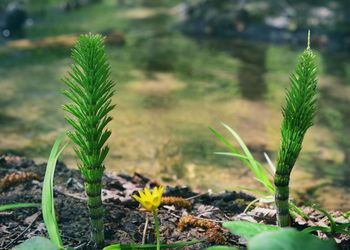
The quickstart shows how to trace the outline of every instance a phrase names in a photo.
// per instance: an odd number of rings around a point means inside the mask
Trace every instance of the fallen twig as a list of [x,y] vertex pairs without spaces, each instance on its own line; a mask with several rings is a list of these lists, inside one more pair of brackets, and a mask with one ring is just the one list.
[[17,242],[18,239],[26,233],[26,231],[28,231],[40,215],[42,213],[40,212],[35,213],[37,214],[31,222],[21,233],[5,246],[5,249],[10,249],[10,248],[13,244]]
[[199,194],[196,195],[185,199],[189,201],[190,200],[192,200],[198,198],[207,194],[209,193],[208,192]]
[[146,215],[146,219],[144,228],[143,233],[142,240],[142,244],[145,244],[147,230],[149,221],[149,218],[147,214]]

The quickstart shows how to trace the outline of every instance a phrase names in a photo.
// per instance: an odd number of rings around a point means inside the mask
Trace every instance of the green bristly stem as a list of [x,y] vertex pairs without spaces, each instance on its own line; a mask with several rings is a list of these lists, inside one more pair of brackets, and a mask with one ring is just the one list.
[[114,91],[113,89],[114,85],[110,78],[110,69],[104,47],[103,38],[99,35],[88,34],[79,37],[78,41],[72,52],[72,58],[74,62],[69,73],[69,77],[64,78],[64,82],[69,88],[62,93],[73,102],[68,104],[64,105],[64,110],[70,113],[70,117],[64,117],[74,130],[69,132],[68,135],[75,145],[74,149],[80,161],[79,168],[84,179],[84,186],[87,197],[87,202],[90,217],[92,238],[95,244],[96,249],[102,249],[104,245],[103,209],[101,200],[102,178],[105,167],[103,163],[109,151],[109,149],[106,143],[111,133],[105,126],[113,119],[109,116],[109,112],[115,107],[111,104]]
[[156,234],[156,238],[157,250],[160,250],[160,238],[159,223],[157,214],[157,210],[155,209],[152,210],[153,214],[155,226]]
[[301,150],[305,133],[312,124],[316,109],[316,89],[317,81],[316,77],[317,71],[315,57],[310,48],[310,32],[308,35],[308,45],[306,50],[301,54],[295,72],[290,76],[291,84],[286,95],[286,104],[283,110],[283,120],[281,130],[281,144],[278,156],[277,166],[275,175],[274,182],[276,188],[275,197],[277,212],[277,222],[280,227],[285,227],[290,225],[289,205],[289,187],[290,175]]

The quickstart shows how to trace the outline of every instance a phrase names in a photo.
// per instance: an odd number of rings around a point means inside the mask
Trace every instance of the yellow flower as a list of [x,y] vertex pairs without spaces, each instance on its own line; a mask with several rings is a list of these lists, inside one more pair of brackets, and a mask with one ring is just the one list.
[[135,195],[133,195],[133,198],[139,202],[146,210],[151,211],[156,210],[154,209],[158,208],[161,203],[161,200],[164,189],[161,185],[158,189],[158,187],[154,187],[152,192],[152,194],[148,188],[145,188],[143,193],[140,189],[139,192],[138,190],[139,196]]

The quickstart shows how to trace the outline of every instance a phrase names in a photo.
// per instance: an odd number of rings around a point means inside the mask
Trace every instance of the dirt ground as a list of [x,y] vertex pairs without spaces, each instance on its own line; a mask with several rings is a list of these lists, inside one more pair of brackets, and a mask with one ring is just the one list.
[[[221,223],[228,220],[244,220],[272,224],[275,220],[275,214],[273,209],[265,205],[261,204],[246,214],[242,213],[247,205],[254,197],[239,192],[205,193],[194,193],[188,187],[166,187],[164,197],[181,197],[182,199],[167,198],[163,200],[163,204],[159,209],[161,243],[169,243],[199,239],[204,241],[185,249],[203,249],[208,246],[220,244],[236,246],[244,248],[246,243],[243,238],[232,235],[225,229],[221,228]],[[161,184],[135,172],[134,176],[122,175],[114,175],[107,173],[103,178],[104,187],[103,192],[103,201],[105,209],[105,235],[107,244],[116,243],[155,243],[153,219],[151,215],[140,210],[138,203],[133,200],[132,195],[136,190],[146,187],[151,187]],[[85,202],[85,195],[83,189],[83,181],[78,170],[68,169],[61,161],[56,168],[54,183],[55,187],[55,204],[59,226],[65,246],[71,246],[77,249],[91,249],[89,239],[88,211]],[[0,160],[0,205],[22,202],[33,202],[40,203],[41,197],[42,180],[45,172],[45,164],[37,165],[32,160],[22,157],[11,155],[1,155]],[[33,236],[47,236],[40,209],[36,208],[23,208],[4,212],[0,212],[0,249],[11,249],[16,245]],[[303,208],[310,216],[310,220],[305,222],[297,218],[294,223],[295,227],[302,228],[308,225],[327,225],[325,218],[310,208]],[[336,239],[342,249],[349,249],[349,239],[340,234]],[[341,214],[337,212],[332,213],[337,218],[341,218]],[[319,237],[325,237],[320,232]]]

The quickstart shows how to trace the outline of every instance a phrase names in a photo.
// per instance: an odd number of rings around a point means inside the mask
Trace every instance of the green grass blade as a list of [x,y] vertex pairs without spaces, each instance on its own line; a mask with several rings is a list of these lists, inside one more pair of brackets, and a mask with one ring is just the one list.
[[68,144],[68,143],[64,144],[60,149],[60,145],[63,140],[65,136],[65,133],[62,133],[57,139],[54,144],[51,151],[47,165],[43,186],[42,195],[42,209],[44,221],[51,241],[56,245],[61,248],[63,247],[62,240],[59,231],[55,213],[53,191],[53,183],[54,173],[57,161],[59,156]]
[[291,213],[295,213],[299,215],[305,220],[307,220],[309,218],[308,215],[306,215],[296,204],[295,205],[293,201],[289,200],[289,209]]
[[269,196],[261,197],[260,196],[259,201],[263,203],[271,203],[275,201],[275,197],[272,195],[267,195]]
[[255,199],[249,203],[243,212],[244,213],[246,213],[251,206],[257,202],[267,203],[271,203],[275,201],[275,200],[273,195],[269,195],[267,194],[266,196],[260,197]]
[[313,205],[313,208],[319,211],[325,215],[328,219],[330,223],[330,227],[333,233],[334,231],[335,233],[335,231],[337,227],[337,225],[332,216],[332,215],[327,212],[327,211],[316,205]]
[[343,229],[348,228],[350,227],[350,223],[345,223],[343,224],[337,225],[337,228]]
[[269,193],[262,191],[259,189],[252,188],[248,188],[240,186],[236,187],[240,190],[251,192],[255,194],[266,196],[270,195]]
[[[232,144],[220,133],[214,129],[210,127],[209,128],[210,130],[213,134],[216,137],[223,143],[231,150],[233,154],[243,156],[237,147],[236,147]],[[248,157],[242,158],[244,157],[240,158],[246,165],[249,165]]]
[[248,204],[244,210],[243,213],[247,213],[247,212],[252,205],[259,201],[259,198],[257,198],[255,199]]
[[224,136],[214,129],[210,127],[209,126],[210,131],[221,141],[227,146],[230,148],[233,153],[240,154],[240,151],[224,137]]
[[350,232],[339,228],[339,230],[337,227],[336,233],[338,233],[346,235],[349,237],[350,236]]
[[256,180],[268,189],[268,191],[272,194],[274,194],[274,186],[270,185],[270,184],[265,182],[257,177],[253,178]]
[[240,250],[240,249],[235,247],[229,246],[212,246],[205,249],[206,250]]
[[317,226],[313,226],[306,228],[303,230],[301,231],[307,233],[311,233],[316,231],[320,231],[324,233],[331,233],[331,229],[329,227]]
[[[230,156],[238,158],[241,160],[245,160],[249,163],[250,158],[244,155],[238,153],[237,155],[237,153],[223,152],[215,152],[215,154],[219,155]],[[254,159],[251,160],[254,160],[259,167],[264,170],[272,177],[273,177],[273,173],[258,161]]]
[[266,152],[264,152],[264,156],[273,174],[276,172],[276,168],[275,166]]
[[[256,162],[256,163],[259,167],[261,169],[266,173],[272,177],[273,179],[274,175],[274,172],[271,172],[269,168],[266,167],[258,161],[254,159]],[[269,178],[265,175],[267,179]],[[273,187],[274,187],[272,184],[270,185]]]
[[231,156],[236,157],[242,160],[246,160],[250,159],[246,156],[239,153],[222,152],[221,152],[214,152],[214,154],[227,156]]
[[270,193],[274,193],[274,187],[270,181],[266,174],[267,173],[273,176],[273,174],[259,162],[254,159],[248,148],[238,134],[226,124],[222,123],[222,124],[234,137],[241,147],[245,155],[242,154],[239,149],[232,144],[221,134],[217,131],[210,127],[209,128],[214,135],[222,142],[227,146],[228,146],[232,153],[218,153],[216,154],[227,155],[239,158],[242,162],[250,168],[256,177],[260,180],[263,185]]
[[[136,244],[113,244],[102,249],[105,250],[152,250],[156,249],[156,244],[146,244],[142,245]],[[180,248],[181,248],[203,242],[202,240],[194,240],[192,241],[186,242],[182,242],[167,244],[161,244],[160,247],[161,249]]]
[[249,164],[250,162],[251,169],[258,179],[260,179],[265,187],[272,191],[273,187],[273,186],[268,178],[263,171],[257,164],[253,156],[248,148],[242,139],[238,134],[236,131],[235,131],[230,127],[224,123],[221,124],[233,135],[233,136],[241,147],[243,151],[248,158]]
[[20,208],[36,207],[40,207],[40,204],[36,203],[18,203],[14,204],[10,204],[2,205],[0,207],[0,212],[2,212],[8,210]]

